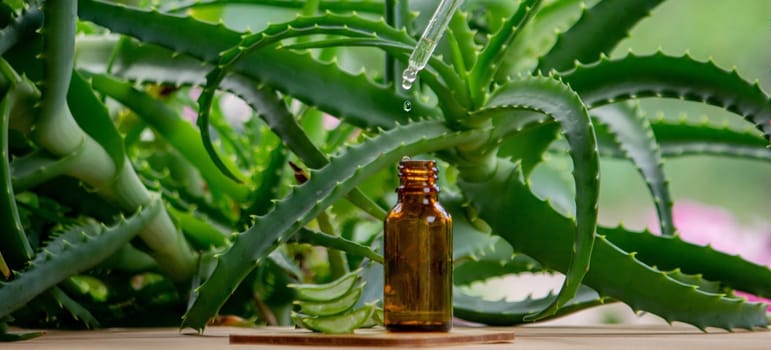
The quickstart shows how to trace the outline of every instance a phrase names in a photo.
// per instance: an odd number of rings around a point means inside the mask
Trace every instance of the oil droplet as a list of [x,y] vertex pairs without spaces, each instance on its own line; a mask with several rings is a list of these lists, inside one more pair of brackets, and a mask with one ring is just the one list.
[[410,64],[403,72],[402,81],[402,88],[406,90],[410,90],[413,84],[417,77],[418,72],[421,68],[414,65],[411,61]]
[[403,110],[406,112],[410,112],[412,108],[412,104],[411,101],[407,100],[406,99],[403,103]]
[[402,88],[405,90],[410,90],[413,84],[414,83],[406,79],[403,79],[402,82]]

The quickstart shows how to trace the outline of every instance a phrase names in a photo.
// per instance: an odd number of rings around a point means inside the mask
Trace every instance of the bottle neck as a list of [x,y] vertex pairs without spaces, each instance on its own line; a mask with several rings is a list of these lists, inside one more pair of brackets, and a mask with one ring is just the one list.
[[407,204],[419,204],[423,205],[438,201],[438,197],[437,193],[419,193],[411,192],[409,193],[399,193],[398,199],[400,203]]
[[435,161],[407,160],[402,160],[399,164],[399,172],[400,184],[397,190],[399,201],[426,204],[436,200],[438,196],[439,189],[436,183],[438,173]]

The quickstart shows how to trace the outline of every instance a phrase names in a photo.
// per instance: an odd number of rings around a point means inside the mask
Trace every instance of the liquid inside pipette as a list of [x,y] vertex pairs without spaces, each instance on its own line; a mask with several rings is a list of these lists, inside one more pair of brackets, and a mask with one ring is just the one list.
[[439,4],[416,46],[413,51],[409,59],[408,66],[403,72],[402,81],[402,86],[405,90],[409,90],[416,79],[418,74],[426,65],[436,47],[437,43],[446,29],[454,13],[463,0],[442,0]]

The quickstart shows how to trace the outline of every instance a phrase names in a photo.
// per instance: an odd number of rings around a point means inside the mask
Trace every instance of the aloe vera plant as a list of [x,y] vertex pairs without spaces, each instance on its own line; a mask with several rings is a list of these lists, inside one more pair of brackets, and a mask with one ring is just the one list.
[[[294,297],[287,284],[330,281],[364,265],[367,282],[360,304],[377,300],[382,290],[377,247],[395,179],[392,168],[403,155],[437,158],[447,170],[442,187],[451,190],[442,200],[455,217],[455,282],[463,285],[493,277],[524,272],[560,272],[566,275],[561,290],[542,299],[487,301],[456,290],[455,315],[472,321],[508,325],[553,318],[612,301],[701,328],[751,328],[767,326],[766,306],[734,296],[734,290],[771,298],[771,270],[743,259],[679,240],[672,220],[672,198],[662,164],[664,158],[695,154],[771,161],[771,102],[760,86],[712,62],[662,53],[608,58],[619,42],[663,0],[591,1],[589,8],[574,0],[466,1],[450,18],[448,31],[411,90],[403,90],[400,78],[421,30],[412,10],[434,11],[421,2],[375,0],[253,1],[169,1],[152,8],[95,0],[52,0],[25,4],[10,2],[0,4],[0,98],[0,182],[0,323],[34,326],[176,324],[201,331],[218,314],[236,314],[261,323],[288,324]],[[637,168],[655,204],[661,235],[597,225],[601,160],[626,159]],[[634,102],[648,97],[705,103],[729,111],[754,130],[736,131],[718,125],[652,120],[640,114]],[[574,189],[555,186],[547,199],[530,186],[534,171],[547,154],[572,160]],[[254,30],[240,31],[211,20],[233,3],[281,14],[269,22],[249,23]],[[252,109],[244,123],[234,121],[230,97],[237,96]],[[572,209],[557,204],[572,202]]]

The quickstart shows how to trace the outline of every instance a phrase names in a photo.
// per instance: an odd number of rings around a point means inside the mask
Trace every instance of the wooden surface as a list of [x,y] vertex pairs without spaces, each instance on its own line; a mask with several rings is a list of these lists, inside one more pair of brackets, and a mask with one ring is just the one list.
[[[764,330],[752,332],[737,330],[733,333],[711,329],[706,334],[690,326],[678,325],[671,327],[664,325],[656,326],[597,326],[575,327],[533,326],[510,328],[486,328],[495,331],[514,331],[516,338],[513,343],[501,344],[484,344],[421,348],[421,349],[444,348],[461,350],[472,349],[558,350],[573,349],[590,349],[594,350],[613,349],[669,349],[676,350],[699,349],[756,349],[771,350],[771,332]],[[209,327],[203,336],[190,335],[186,332],[181,333],[175,329],[112,329],[93,331],[51,331],[45,336],[28,341],[15,343],[0,343],[0,349],[6,350],[17,349],[100,349],[181,350],[258,349],[281,350],[307,349],[318,350],[336,348],[321,346],[314,347],[302,346],[268,345],[231,345],[228,341],[228,335],[256,332],[276,333],[288,330],[284,328],[241,329],[237,328]]]
[[514,342],[515,334],[513,329],[503,330],[483,327],[477,328],[456,328],[448,333],[397,333],[387,332],[382,326],[371,329],[362,329],[353,334],[321,334],[308,331],[289,328],[277,328],[267,332],[263,330],[244,330],[230,334],[229,339],[231,344],[254,344],[324,346],[382,347],[400,347],[398,348],[456,345],[506,343]]

